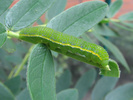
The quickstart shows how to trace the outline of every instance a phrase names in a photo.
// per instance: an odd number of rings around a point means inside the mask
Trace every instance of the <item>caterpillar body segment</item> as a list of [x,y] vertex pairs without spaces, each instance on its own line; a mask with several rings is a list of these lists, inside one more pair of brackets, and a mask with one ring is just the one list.
[[19,35],[20,37],[20,39],[36,44],[38,43],[42,43],[46,44],[49,48],[50,49],[59,53],[61,53],[83,62],[90,63],[88,64],[94,65],[100,68],[107,70],[109,70],[109,68],[108,64],[109,58],[108,54],[105,49],[104,49],[100,46],[83,40],[70,35],[66,34],[53,30],[53,29],[41,26],[36,26],[38,27],[32,27],[26,28],[21,30]]

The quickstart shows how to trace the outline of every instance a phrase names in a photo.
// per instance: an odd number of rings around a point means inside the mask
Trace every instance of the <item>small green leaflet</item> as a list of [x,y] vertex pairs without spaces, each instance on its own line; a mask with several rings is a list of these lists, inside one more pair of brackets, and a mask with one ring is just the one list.
[[2,47],[5,42],[7,38],[6,30],[4,26],[0,23],[0,49]]

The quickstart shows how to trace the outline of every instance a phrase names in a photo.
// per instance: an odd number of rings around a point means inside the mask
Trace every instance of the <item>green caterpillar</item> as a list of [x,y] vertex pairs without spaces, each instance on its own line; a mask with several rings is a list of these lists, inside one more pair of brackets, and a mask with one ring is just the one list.
[[37,44],[38,43],[42,43],[46,44],[48,48],[59,53],[61,53],[83,62],[90,63],[88,64],[94,65],[98,67],[106,70],[110,70],[108,65],[109,59],[108,52],[107,54],[106,50],[99,46],[95,44],[90,43],[83,40],[67,34],[64,34],[60,32],[53,30],[53,29],[41,26],[36,26],[38,27],[31,27],[23,29],[20,31],[19,38],[26,41]]

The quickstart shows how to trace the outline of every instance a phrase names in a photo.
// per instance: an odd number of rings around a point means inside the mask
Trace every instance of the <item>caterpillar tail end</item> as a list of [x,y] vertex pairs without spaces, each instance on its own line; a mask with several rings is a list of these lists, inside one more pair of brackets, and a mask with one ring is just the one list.
[[106,65],[104,68],[104,70],[111,71],[110,67],[108,66],[110,65]]

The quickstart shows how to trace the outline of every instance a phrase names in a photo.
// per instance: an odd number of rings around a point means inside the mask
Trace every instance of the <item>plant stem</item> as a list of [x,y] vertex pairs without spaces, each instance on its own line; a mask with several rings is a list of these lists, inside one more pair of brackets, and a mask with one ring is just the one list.
[[37,25],[39,26],[46,27],[48,25],[45,24],[41,24],[43,25]]
[[19,32],[8,31],[7,29],[7,33],[9,37],[11,37],[19,39]]
[[120,22],[120,20],[118,19],[110,19],[110,21],[116,22]]
[[9,75],[8,74],[8,79],[11,79],[14,73],[18,66],[16,65],[11,71]]
[[29,50],[27,54],[25,56],[23,60],[17,70],[14,75],[15,76],[19,75],[19,74],[23,68],[23,67],[27,61],[31,52],[33,47],[35,46],[33,45],[32,45]]
[[105,18],[99,23],[109,23],[110,21],[115,22],[120,22],[120,20],[118,19],[113,19]]

